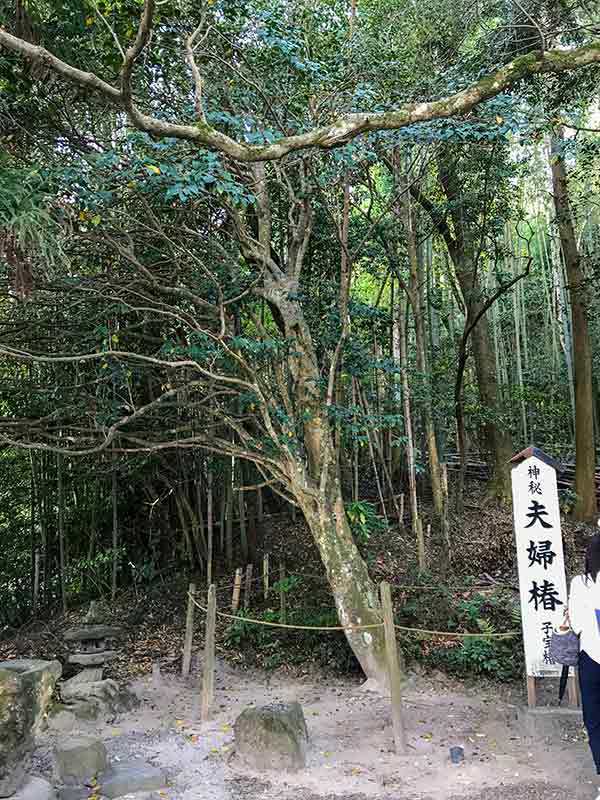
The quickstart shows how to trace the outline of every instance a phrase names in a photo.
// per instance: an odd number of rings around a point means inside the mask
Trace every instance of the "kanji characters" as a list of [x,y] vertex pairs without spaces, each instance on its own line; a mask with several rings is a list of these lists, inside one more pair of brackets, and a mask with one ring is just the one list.
[[531,522],[524,527],[526,528],[530,528],[538,521],[542,527],[548,529],[554,527],[543,519],[544,516],[548,516],[545,505],[541,504],[536,500],[532,500],[528,510],[530,511],[525,515],[529,518],[531,518]]
[[535,542],[531,539],[527,552],[529,560],[529,567],[538,564],[546,570],[550,564],[551,566],[557,554],[552,549],[552,542],[548,540]]
[[558,597],[558,590],[555,588],[554,583],[544,579],[543,583],[539,585],[536,580],[532,582],[532,587],[529,592],[530,596],[529,603],[533,603],[536,611],[542,608],[546,611],[555,611],[556,607],[565,604]]

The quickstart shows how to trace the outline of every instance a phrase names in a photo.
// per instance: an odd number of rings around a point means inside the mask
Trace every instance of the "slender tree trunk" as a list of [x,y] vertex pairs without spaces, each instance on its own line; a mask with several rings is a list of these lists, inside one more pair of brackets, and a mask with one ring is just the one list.
[[[248,562],[249,552],[246,518],[246,504],[245,491],[237,491],[237,501],[239,517],[239,530],[242,558],[245,564]],[[243,463],[239,460],[238,465],[237,474],[239,487],[243,487],[245,480],[245,472]]]
[[115,460],[113,455],[113,468],[111,484],[112,525],[112,569],[111,592],[111,598],[114,603],[116,597],[118,576],[118,556],[119,540],[117,490],[117,476],[115,468]]
[[574,382],[575,386],[575,423],[576,457],[575,491],[578,498],[572,515],[578,520],[591,521],[597,517],[597,506],[595,480],[595,448],[593,402],[592,353],[588,321],[585,277],[578,250],[571,207],[569,200],[567,176],[560,139],[553,139],[551,150],[551,166],[555,209],[560,235],[562,252],[567,273],[572,321]]
[[64,515],[64,508],[65,502],[64,495],[63,472],[63,455],[57,454],[57,485],[58,518],[59,552],[59,562],[60,582],[61,598],[63,614],[67,612],[66,583],[66,572]]
[[32,601],[34,615],[37,609],[37,600],[36,581],[39,585],[39,545],[36,534],[36,489],[34,459],[33,451],[30,451],[30,462],[31,466],[30,485],[30,543],[31,563],[30,567],[31,573]]
[[449,547],[449,530],[446,505],[442,479],[442,474],[434,425],[431,398],[431,384],[427,361],[427,339],[425,327],[424,292],[425,277],[418,251],[414,215],[409,192],[404,206],[405,212],[405,223],[410,269],[408,296],[414,318],[415,332],[416,366],[420,379],[424,384],[423,410],[424,430],[429,459],[430,477],[433,499],[434,513],[440,526],[445,543]]
[[213,527],[213,471],[212,460],[208,462],[207,471],[207,585],[211,586],[213,575],[213,552],[214,554],[213,541],[214,532]]
[[226,515],[225,544],[227,564],[230,569],[233,565],[233,512],[234,506],[233,487],[232,483],[234,479],[235,471],[235,467],[230,463],[226,472],[227,483],[226,490]]
[[416,471],[409,380],[408,379],[408,359],[406,329],[405,325],[406,311],[406,304],[404,300],[401,305],[399,325],[400,325],[400,353],[402,376],[402,387],[405,435],[406,439],[406,452],[407,456],[412,529],[417,545],[419,571],[425,571],[425,556],[423,538],[423,532],[418,510],[418,503],[416,487]]

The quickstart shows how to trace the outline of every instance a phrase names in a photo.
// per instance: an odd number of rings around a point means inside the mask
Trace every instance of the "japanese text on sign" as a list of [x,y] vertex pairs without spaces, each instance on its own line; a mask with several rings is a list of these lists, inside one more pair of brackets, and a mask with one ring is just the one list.
[[527,674],[534,677],[560,675],[561,666],[552,662],[549,653],[549,646],[553,628],[561,624],[567,603],[567,591],[555,467],[535,455],[531,455],[512,468],[513,511],[519,575],[521,609]]

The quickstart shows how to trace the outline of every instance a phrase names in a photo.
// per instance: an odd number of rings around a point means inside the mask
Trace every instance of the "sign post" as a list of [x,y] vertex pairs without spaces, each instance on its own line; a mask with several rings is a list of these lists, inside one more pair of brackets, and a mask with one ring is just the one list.
[[[556,473],[558,465],[553,459],[537,448],[531,447],[511,458],[512,474],[513,514],[518,566],[521,611],[527,680],[528,705],[533,708],[536,704],[536,679],[544,677],[560,677],[562,667],[550,658],[549,647],[553,629],[561,625],[567,604],[567,592]],[[569,695],[572,701],[574,684],[571,679]]]

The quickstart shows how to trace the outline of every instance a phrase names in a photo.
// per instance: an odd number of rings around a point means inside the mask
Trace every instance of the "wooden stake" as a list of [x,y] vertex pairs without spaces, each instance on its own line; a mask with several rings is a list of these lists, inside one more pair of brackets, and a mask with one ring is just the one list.
[[269,554],[265,553],[263,557],[263,592],[264,600],[267,601],[269,594]]
[[286,598],[286,594],[284,590],[283,584],[285,580],[285,564],[282,562],[280,562],[279,567],[279,584],[280,606],[280,622],[286,625],[287,619]]
[[194,598],[196,590],[196,584],[190,583],[188,589],[188,598],[185,635],[182,662],[182,676],[186,677],[190,674],[194,626],[194,611],[195,609]]
[[250,606],[250,601],[252,585],[253,564],[248,564],[246,568],[246,575],[244,597],[244,608],[247,610]]
[[214,584],[209,587],[208,596],[205,641],[201,699],[201,721],[205,722],[209,719],[211,706],[214,698],[215,674],[215,643],[216,621],[216,587]]
[[568,693],[569,705],[577,709],[580,705],[580,698],[578,677],[577,672],[577,668],[572,669],[572,674],[569,675],[567,687],[568,687]]
[[391,697],[392,715],[392,722],[394,737],[395,753],[400,755],[405,753],[406,746],[402,714],[401,683],[401,677],[394,623],[393,610],[390,584],[383,581],[380,586],[381,601],[383,613],[388,671],[388,677]]
[[243,571],[242,568],[238,568],[235,573],[234,585],[233,589],[232,602],[232,613],[235,614],[237,613],[239,607],[241,588]]
[[537,690],[536,677],[527,675],[527,694],[528,706],[531,708],[535,708],[537,704]]

